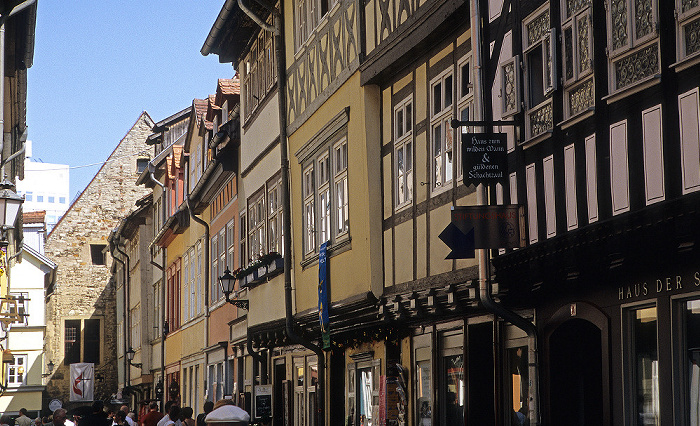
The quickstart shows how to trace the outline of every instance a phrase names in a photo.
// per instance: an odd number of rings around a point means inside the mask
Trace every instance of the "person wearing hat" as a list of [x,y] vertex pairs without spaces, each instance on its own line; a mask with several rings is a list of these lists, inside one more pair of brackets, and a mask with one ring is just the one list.
[[206,416],[205,421],[208,426],[248,426],[250,421],[250,415],[244,410],[234,405],[224,404],[215,409]]

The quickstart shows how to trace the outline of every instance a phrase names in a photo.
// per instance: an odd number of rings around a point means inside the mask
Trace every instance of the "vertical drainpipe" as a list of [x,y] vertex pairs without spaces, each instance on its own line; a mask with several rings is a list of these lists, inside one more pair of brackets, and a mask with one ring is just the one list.
[[[113,259],[122,265],[122,269],[124,272],[124,277],[126,276],[125,267],[125,262],[117,257],[114,252],[116,248],[116,244],[114,240],[116,237],[116,233],[113,232],[110,241],[110,253]],[[125,338],[124,352],[125,382],[125,386],[129,385],[128,384],[129,366],[127,362],[126,363],[127,358],[126,351],[126,336]],[[126,325],[126,311],[127,307],[125,305],[124,310],[124,315],[125,327]]]
[[[529,375],[528,392],[529,424],[535,426],[540,424],[539,399],[539,382],[538,339],[536,326],[530,321],[507,309],[494,301],[491,296],[489,251],[485,249],[478,249],[479,264],[479,297],[484,308],[507,321],[527,333],[528,337],[528,371]],[[476,80],[476,89],[474,93],[475,116],[474,120],[479,121],[484,120],[485,116],[483,97],[486,93],[490,93],[489,89],[484,86],[484,63],[486,55],[482,39],[482,19],[479,0],[470,0],[471,33],[472,47]],[[477,205],[486,205],[488,201],[487,187],[480,183],[477,187]],[[493,120],[492,111],[486,120]]]
[[[115,250],[121,254],[126,259],[125,268],[125,279],[124,292],[125,308],[124,312],[125,328],[124,332],[125,336],[124,342],[125,350],[125,358],[126,356],[127,348],[131,347],[130,336],[129,316],[130,308],[130,257],[120,248],[118,243],[114,243]],[[127,361],[125,380],[126,386],[130,386],[130,371],[131,365]]]
[[[161,289],[161,325],[161,364],[160,368],[161,372],[161,378],[163,390],[161,402],[161,407],[165,406],[167,391],[165,388],[165,336],[164,329],[166,314],[166,272],[167,250],[164,246],[162,249],[162,267],[160,268],[162,272]],[[166,204],[167,200],[165,196],[165,186],[153,176],[153,174],[155,167],[152,163],[149,163],[148,168],[149,179],[161,188],[161,197],[163,201],[161,204],[161,212],[157,212],[164,220],[164,212],[167,207]]]
[[291,230],[291,210],[287,129],[285,47],[283,29],[284,0],[279,0],[279,10],[266,5],[264,1],[256,0],[263,8],[269,9],[273,16],[273,27],[269,26],[244,5],[242,0],[237,0],[239,7],[264,30],[273,32],[275,43],[275,55],[278,91],[279,127],[281,174],[281,188],[283,223],[283,233],[286,237],[283,242],[284,252],[285,328],[289,341],[300,344],[316,353],[319,371],[318,378],[318,422],[318,426],[325,426],[325,373],[325,354],[321,348],[302,335],[296,333],[293,326],[291,261],[292,257]]

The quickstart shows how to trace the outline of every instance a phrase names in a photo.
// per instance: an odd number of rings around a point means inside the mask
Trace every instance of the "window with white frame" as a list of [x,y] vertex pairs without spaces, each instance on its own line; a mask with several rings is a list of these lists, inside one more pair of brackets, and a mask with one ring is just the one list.
[[403,207],[411,202],[413,197],[413,107],[413,98],[410,96],[398,104],[394,109],[394,128],[395,188],[396,197],[395,204],[397,208]]
[[160,338],[160,329],[162,321],[162,314],[161,291],[161,281],[159,281],[153,285],[152,296],[153,304],[154,308],[152,311],[154,315],[153,319],[153,323],[151,339],[154,340]]
[[219,274],[219,234],[215,233],[211,238],[210,242],[211,246],[210,254],[211,262],[210,292],[211,302],[215,302],[221,298],[222,294],[219,284],[219,277],[224,274]]
[[249,201],[248,206],[248,216],[249,226],[248,230],[249,248],[249,259],[255,260],[265,253],[266,240],[265,237],[267,217],[265,207],[265,192],[263,190]]
[[651,42],[658,39],[658,8],[656,0],[611,0],[608,16],[608,48],[610,60],[610,91],[614,92],[654,76],[660,72],[660,64],[658,42]]
[[696,0],[677,0],[676,8],[678,31],[677,36],[679,53],[678,58],[683,59],[694,55],[700,51],[700,3]]
[[311,253],[315,250],[316,246],[315,231],[316,233],[315,214],[315,182],[314,163],[313,163],[303,171],[303,209],[304,231],[304,250],[306,254]]
[[431,124],[432,180],[432,190],[438,190],[447,186],[446,184],[453,179],[453,151],[454,130],[451,126],[454,86],[452,68],[450,68],[431,81],[431,101],[430,106]]
[[192,309],[191,308],[190,291],[191,293],[190,266],[190,251],[184,253],[183,258],[184,273],[182,279],[182,317],[184,322],[185,322],[192,318],[191,313]]
[[28,369],[27,365],[28,361],[28,355],[21,355],[13,354],[13,359],[11,362],[5,363],[6,367],[6,375],[8,387],[16,387],[26,385],[26,374]]
[[349,221],[348,184],[347,170],[348,164],[347,139],[343,139],[334,145],[333,150],[334,189],[336,201],[335,207],[336,209],[336,227],[334,231],[336,236],[344,234],[348,231]]
[[197,307],[196,311],[199,315],[203,310],[203,281],[202,277],[203,267],[203,245],[201,240],[197,242],[196,247],[197,258],[196,259],[196,273],[195,277],[196,283],[196,299]]
[[274,179],[268,186],[267,192],[268,196],[268,238],[269,242],[268,247],[268,252],[277,252],[284,256],[283,249],[282,204],[281,201],[281,179]]
[[321,20],[328,12],[331,7],[339,1],[337,0],[294,0],[295,46],[295,52],[299,50],[313,33],[314,30]]
[[140,303],[130,310],[130,337],[131,335],[130,347],[137,349],[141,347],[141,320],[140,316],[141,314]]
[[[472,109],[473,93],[471,80],[471,54],[469,54],[459,60],[457,65],[458,75],[458,100],[458,118],[462,121],[468,121],[472,119]],[[459,180],[463,177],[463,172],[461,150],[461,134],[457,136],[456,158],[456,175]],[[461,126],[461,133],[467,133],[469,128],[466,126]]]
[[553,128],[553,113],[550,93],[554,90],[556,85],[554,48],[555,44],[554,30],[550,28],[550,22],[549,3],[546,3],[523,21],[523,65],[525,74],[526,114],[526,139],[534,138],[543,134]]
[[304,251],[306,255],[316,252],[321,243],[328,241],[333,244],[337,243],[348,236],[349,227],[348,152],[347,138],[343,136],[333,143],[322,147],[315,152],[315,156],[304,163],[302,175]]
[[235,234],[235,219],[231,219],[226,225],[226,253],[227,251],[226,260],[226,266],[230,271],[234,271],[235,259],[235,247],[236,243]]
[[593,57],[592,5],[592,0],[575,1],[569,0],[562,0],[562,27],[563,79],[565,86],[565,97],[564,104],[565,118],[573,117],[593,107],[594,101],[594,89],[592,72],[593,68]]
[[247,254],[247,217],[244,211],[240,213],[239,225],[239,236],[240,234],[239,243],[239,267],[243,268],[248,265]]
[[[243,62],[246,71],[243,80],[243,90],[245,94],[244,98],[245,102],[244,115],[246,119],[254,112],[274,85],[276,81],[274,45],[274,38],[271,32],[265,31],[261,31],[253,43]],[[222,120],[227,122],[227,110],[222,108]],[[273,22],[271,16],[267,21],[268,25]]]

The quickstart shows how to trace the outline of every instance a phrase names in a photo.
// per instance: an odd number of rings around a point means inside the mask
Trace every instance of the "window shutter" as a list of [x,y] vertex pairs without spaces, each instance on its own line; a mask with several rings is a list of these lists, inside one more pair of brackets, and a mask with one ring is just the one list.
[[520,83],[519,56],[514,56],[514,57],[502,63],[500,67],[501,75],[501,93],[502,115],[504,117],[511,116],[520,112],[521,103],[520,102]]
[[538,243],[537,205],[536,182],[536,176],[535,163],[526,166],[527,203],[529,240],[530,244]]
[[564,148],[564,160],[565,182],[566,206],[567,230],[571,230],[576,229],[578,225],[577,206],[575,154],[574,144],[570,144]]
[[597,179],[597,169],[596,152],[595,135],[591,135],[585,139],[586,178],[587,188],[586,188],[588,211],[588,220],[590,224],[598,220]]
[[545,200],[545,215],[547,238],[550,238],[556,235],[556,218],[555,199],[554,176],[554,169],[553,154],[543,159],[544,190]]
[[700,189],[700,146],[699,142],[700,138],[700,122],[699,88],[695,89],[680,95],[678,99],[679,105],[679,119],[681,143],[683,195]]
[[629,184],[627,142],[627,120],[610,125],[610,171],[611,183],[612,205],[613,215],[629,211]]
[[642,112],[644,163],[645,187],[646,205],[665,200],[664,168],[663,165],[663,151],[661,105],[658,105]]

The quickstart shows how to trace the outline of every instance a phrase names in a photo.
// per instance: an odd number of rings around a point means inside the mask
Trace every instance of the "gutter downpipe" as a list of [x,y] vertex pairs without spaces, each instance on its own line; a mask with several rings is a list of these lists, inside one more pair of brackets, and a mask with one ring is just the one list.
[[[113,239],[110,239],[110,253],[113,259],[122,265],[122,268],[124,272],[124,276],[126,276],[126,266],[125,262],[117,257],[114,252],[116,248],[116,244]],[[129,381],[128,378],[130,371],[129,372],[130,367],[126,361],[126,337],[124,340],[124,361],[125,371],[125,387],[129,385]],[[124,311],[124,320],[126,324],[126,312],[127,308],[125,306]],[[113,232],[113,238],[116,238],[116,234]]]
[[[162,267],[158,268],[162,271],[161,290],[161,328],[161,364],[160,368],[161,372],[161,381],[163,389],[161,403],[161,407],[165,406],[167,392],[165,388],[165,334],[164,329],[166,314],[165,304],[166,300],[166,270],[165,268],[167,259],[166,254],[167,249],[163,246],[162,251]],[[166,207],[165,201],[165,186],[155,178],[153,174],[155,167],[151,162],[148,166],[149,170],[148,176],[152,182],[160,187],[162,192],[161,196],[164,202],[161,204],[163,211]],[[159,215],[164,216],[162,212],[158,212]]]
[[[528,407],[530,425],[535,426],[540,424],[539,380],[538,339],[536,326],[530,321],[495,302],[491,296],[490,269],[490,258],[488,249],[478,249],[479,263],[479,299],[484,308],[507,321],[528,334],[528,371],[530,380],[528,386],[529,396]],[[470,0],[470,14],[472,34],[472,46],[477,88],[474,92],[475,116],[474,120],[481,121],[484,116],[483,94],[488,90],[484,85],[482,26],[482,18],[479,5],[479,0]],[[488,197],[486,185],[480,184],[477,187],[477,205],[488,205]]]
[[[129,318],[130,306],[130,258],[119,246],[119,244],[115,243],[115,250],[119,253],[126,259],[125,272],[124,300],[125,300],[124,314],[125,322],[124,327],[125,337],[124,341],[125,351],[125,358],[126,356],[126,352],[133,342],[130,342]],[[131,376],[130,372],[131,364],[127,362],[127,367],[125,379],[127,386],[131,386],[130,382]]]
[[[281,188],[283,223],[283,233],[286,237],[283,242],[284,256],[285,320],[285,330],[290,341],[299,344],[312,351],[316,354],[319,371],[318,378],[318,392],[321,396],[318,400],[318,426],[325,426],[325,407],[326,403],[325,384],[325,354],[320,346],[313,343],[307,338],[296,333],[293,326],[292,291],[292,277],[291,210],[287,128],[286,93],[285,45],[283,34],[283,18],[284,0],[279,0],[279,11],[273,11],[273,31],[275,43],[275,55],[278,91],[279,127],[281,174]],[[264,22],[244,5],[242,0],[237,0],[239,6],[254,22]],[[265,25],[263,29],[269,32],[269,26]],[[264,7],[268,6],[257,0]]]

